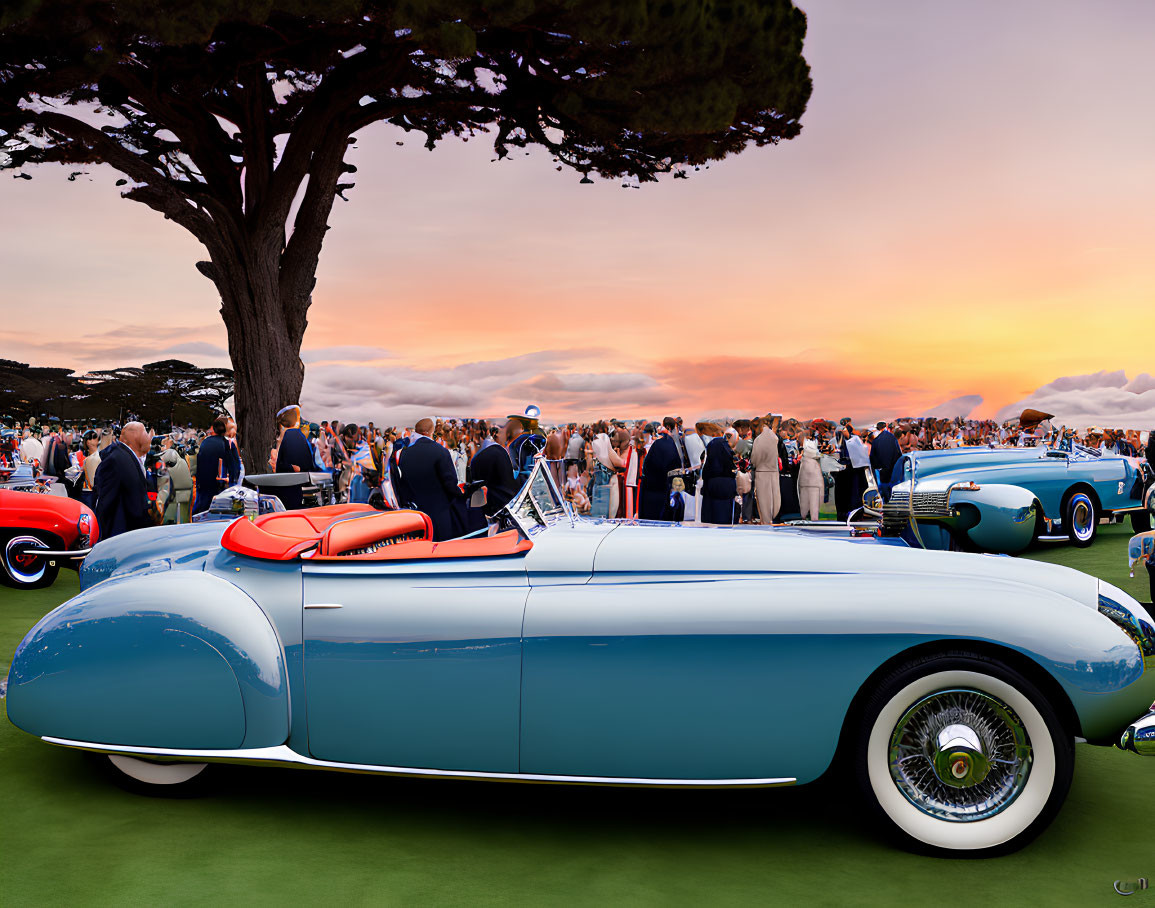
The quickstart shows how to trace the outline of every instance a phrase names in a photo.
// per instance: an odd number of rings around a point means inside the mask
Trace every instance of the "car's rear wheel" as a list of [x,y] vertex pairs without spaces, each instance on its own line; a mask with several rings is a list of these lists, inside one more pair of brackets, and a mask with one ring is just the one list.
[[100,754],[96,756],[102,767],[117,785],[135,793],[159,797],[189,797],[203,793],[208,763],[168,762],[139,758],[121,754]]
[[1093,496],[1082,489],[1077,489],[1069,493],[1064,504],[1063,511],[1064,526],[1071,543],[1078,547],[1089,547],[1094,541],[1097,533],[1100,514],[1098,505]]
[[44,534],[28,531],[16,531],[0,534],[0,577],[6,585],[24,589],[36,589],[50,586],[55,580],[59,572],[59,564],[50,564],[47,558],[34,554],[37,549],[50,549],[59,542]]
[[1000,663],[975,655],[960,654],[919,659],[896,669],[878,685],[864,707],[856,744],[855,767],[861,791],[881,822],[909,849],[943,855],[993,856],[1017,850],[1035,838],[1054,818],[1066,797],[1074,768],[1074,741],[1049,702],[1029,680]]

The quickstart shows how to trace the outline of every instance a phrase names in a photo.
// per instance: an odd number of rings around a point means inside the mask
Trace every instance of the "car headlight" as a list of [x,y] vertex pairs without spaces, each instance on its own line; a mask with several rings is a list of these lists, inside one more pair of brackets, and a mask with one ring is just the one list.
[[[1155,629],[1145,617],[1141,617],[1129,608],[1113,598],[1104,594],[1101,589],[1098,599],[1098,611],[1123,631],[1139,648],[1145,671],[1149,669],[1155,669]],[[1109,591],[1121,598],[1126,595],[1109,586]]]

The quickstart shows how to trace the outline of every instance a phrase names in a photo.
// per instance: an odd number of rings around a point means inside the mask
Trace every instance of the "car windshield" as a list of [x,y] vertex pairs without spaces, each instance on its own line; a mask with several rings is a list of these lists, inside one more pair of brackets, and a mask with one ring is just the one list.
[[547,526],[553,521],[567,514],[566,505],[548,472],[544,460],[538,460],[524,487],[507,505],[506,510],[527,535]]

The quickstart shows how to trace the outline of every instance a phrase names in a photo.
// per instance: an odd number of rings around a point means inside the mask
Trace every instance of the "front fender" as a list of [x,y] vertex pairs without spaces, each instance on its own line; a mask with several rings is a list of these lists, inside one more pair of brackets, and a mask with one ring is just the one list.
[[26,636],[16,651],[9,676],[8,715],[13,723],[31,734],[102,743],[190,749],[232,749],[283,744],[289,732],[288,691],[283,650],[274,628],[255,602],[231,583],[212,575],[192,571],[143,575],[107,582],[84,592],[46,615]]
[[977,490],[958,489],[952,490],[950,502],[953,507],[973,507],[977,513],[978,521],[966,530],[969,540],[983,551],[1009,554],[1016,554],[1026,549],[1033,542],[1038,506],[1036,496],[1029,490],[1018,486],[1002,484],[983,484]]

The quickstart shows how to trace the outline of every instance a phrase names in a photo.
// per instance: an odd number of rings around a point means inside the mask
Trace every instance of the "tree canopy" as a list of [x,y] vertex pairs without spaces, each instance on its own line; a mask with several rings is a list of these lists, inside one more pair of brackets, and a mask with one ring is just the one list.
[[123,197],[145,204],[191,232],[209,252],[198,268],[217,285],[237,381],[237,409],[246,460],[263,463],[273,432],[272,413],[299,395],[304,370],[298,356],[333,199],[354,186],[345,154],[357,131],[379,121],[421,134],[430,149],[442,138],[489,132],[499,158],[515,147],[537,145],[580,174],[651,181],[659,175],[796,136],[812,85],[802,51],[806,17],[787,0],[256,0],[173,0],[0,0],[0,166],[27,177],[30,165],[53,163],[77,166],[105,163],[122,172]]
[[0,360],[0,422],[55,419],[65,423],[88,421],[119,421],[138,417],[152,427],[190,422],[199,427],[206,426],[223,411],[225,402],[233,393],[233,375],[230,369],[200,367],[178,360],[166,360],[135,367],[122,367],[79,374],[68,368],[38,367],[7,360]]

